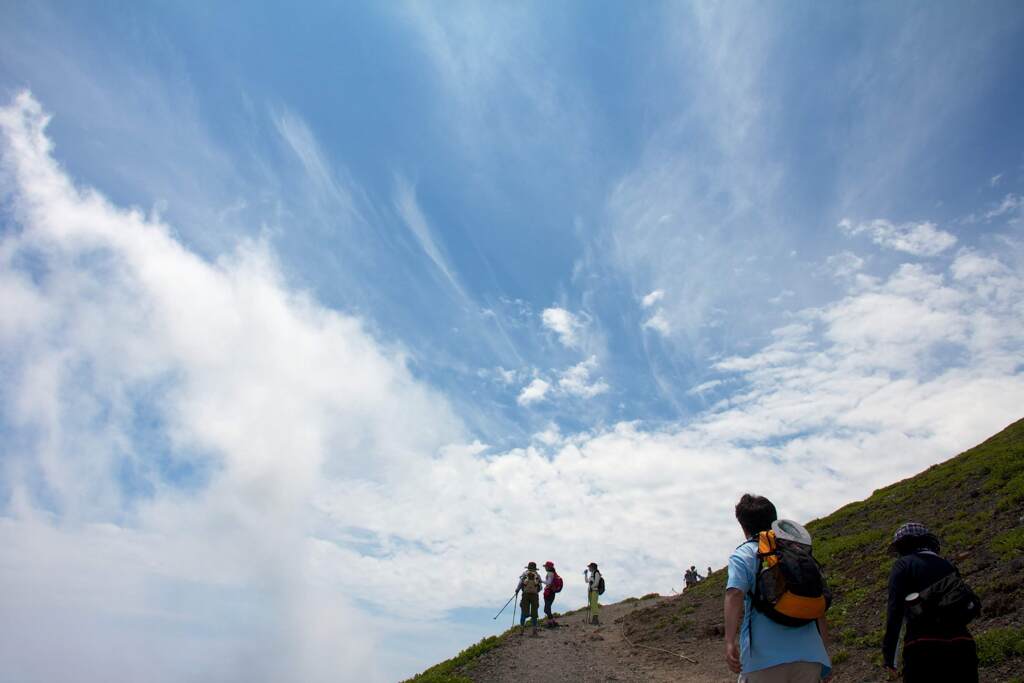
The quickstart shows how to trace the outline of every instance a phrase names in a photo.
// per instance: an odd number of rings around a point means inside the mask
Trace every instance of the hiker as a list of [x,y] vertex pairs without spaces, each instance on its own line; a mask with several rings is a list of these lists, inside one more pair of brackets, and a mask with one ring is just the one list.
[[712,567],[710,566],[708,566],[707,571],[707,576],[704,578],[710,578],[710,577],[713,572]]
[[604,591],[604,579],[599,571],[597,563],[591,562],[588,566],[588,570],[583,573],[588,585],[588,598],[590,621],[592,625],[599,625],[599,597]]
[[522,591],[520,622],[521,629],[520,634],[524,633],[527,616],[531,617],[532,636],[538,636],[538,618],[539,596],[542,584],[542,580],[537,570],[537,564],[531,560],[520,577],[516,590],[517,595]]
[[[898,556],[893,565],[888,581],[888,607],[885,634],[883,640],[883,663],[891,678],[897,677],[897,646],[901,628],[906,620],[906,629],[903,639],[903,678],[908,683],[943,680],[971,683],[978,682],[978,663],[976,645],[967,627],[967,622],[980,612],[980,601],[960,579],[956,567],[938,554],[940,550],[939,541],[924,525],[912,522],[903,525],[896,531],[889,550]],[[935,606],[936,601],[925,599],[926,589],[933,587],[931,595],[942,598],[945,605],[955,604],[949,587],[967,589],[960,594],[976,603],[960,614],[950,614],[950,608]]]
[[[760,540],[774,544],[777,538],[772,526],[777,520],[776,507],[766,498],[745,493],[736,506],[735,514],[746,539],[729,557],[727,588],[724,600],[725,659],[730,670],[739,675],[738,683],[810,683],[831,678],[831,664],[826,649],[828,634],[824,611],[828,599],[823,595],[819,597],[821,616],[815,619],[798,619],[773,612],[761,602],[755,603],[754,598],[761,565],[759,546]],[[809,557],[810,537],[802,527],[787,521],[787,528],[802,533]],[[779,563],[782,551],[769,550]],[[787,620],[795,625],[782,625]]]
[[563,579],[557,574],[553,562],[548,561],[543,565],[546,571],[546,575],[543,581],[545,587],[543,592],[544,602],[544,612],[546,619],[545,623],[546,627],[551,628],[557,627],[558,625],[554,618],[552,611],[552,605],[555,599],[557,593],[561,592],[563,585]]
[[691,566],[684,574],[685,587],[688,588],[696,584],[702,580],[702,578],[696,570],[694,565]]

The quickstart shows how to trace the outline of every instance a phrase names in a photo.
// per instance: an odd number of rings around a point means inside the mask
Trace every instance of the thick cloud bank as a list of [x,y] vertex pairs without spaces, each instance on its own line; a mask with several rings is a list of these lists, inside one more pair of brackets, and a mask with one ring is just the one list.
[[[354,681],[393,678],[418,663],[382,645],[439,617],[438,594],[452,607],[500,606],[524,561],[554,559],[568,578],[564,602],[582,601],[578,568],[595,559],[607,573],[611,598],[678,586],[680,565],[721,566],[737,535],[730,508],[743,490],[770,494],[785,515],[807,520],[958,451],[1017,418],[1024,401],[1024,294],[1020,245],[1010,238],[926,262],[907,262],[882,279],[850,272],[848,292],[830,305],[799,312],[756,354],[717,359],[715,387],[734,387],[730,397],[683,423],[622,423],[592,432],[565,435],[552,428],[520,448],[497,453],[468,434],[446,400],[407,371],[401,347],[375,339],[358,319],[327,309],[285,282],[265,244],[245,244],[214,262],[203,260],[175,238],[172,228],[75,185],[53,158],[40,105],[25,93],[1,111],[0,367],[2,374],[0,501],[0,657],[13,680],[336,680],[341,669]],[[604,391],[585,361],[560,378],[558,391],[583,394]],[[575,329],[565,316],[544,319],[568,346]]]

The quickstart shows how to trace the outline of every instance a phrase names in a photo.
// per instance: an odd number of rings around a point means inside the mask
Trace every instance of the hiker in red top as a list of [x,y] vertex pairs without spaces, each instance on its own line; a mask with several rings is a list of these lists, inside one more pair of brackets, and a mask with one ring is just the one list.
[[557,574],[553,562],[548,561],[543,565],[546,570],[546,575],[544,579],[544,612],[546,619],[545,623],[546,627],[551,628],[557,627],[558,623],[555,620],[551,609],[557,593],[562,590],[563,582],[562,578]]

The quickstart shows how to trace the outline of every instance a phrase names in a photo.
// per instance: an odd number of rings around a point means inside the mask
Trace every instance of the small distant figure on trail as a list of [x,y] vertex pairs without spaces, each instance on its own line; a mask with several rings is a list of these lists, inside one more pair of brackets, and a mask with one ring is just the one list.
[[592,625],[599,625],[599,596],[605,592],[605,583],[596,563],[592,562],[588,565],[588,569],[584,571],[584,577],[588,585],[588,598],[590,621]]
[[539,596],[543,582],[538,572],[536,562],[530,561],[521,575],[516,590],[516,594],[522,593],[522,598],[520,603],[521,611],[520,619],[521,635],[525,632],[525,623],[528,615],[531,619],[532,629],[532,636],[538,636],[538,618]]
[[689,588],[696,584],[700,579],[699,574],[695,571],[695,566],[691,565],[691,567],[685,571],[684,576],[684,580],[685,588]]
[[729,558],[727,587],[724,601],[725,623],[725,659],[730,670],[739,675],[738,683],[809,683],[831,678],[831,662],[826,650],[828,631],[825,613],[830,597],[819,567],[811,554],[811,537],[802,526],[788,520],[777,520],[776,507],[766,498],[745,493],[736,506],[735,514],[746,539]]
[[548,561],[543,565],[546,571],[546,575],[543,581],[544,585],[544,612],[546,619],[545,623],[546,627],[551,628],[557,627],[558,625],[554,618],[552,611],[552,605],[555,599],[557,593],[561,592],[563,585],[563,580],[557,573],[553,562]]
[[977,596],[962,580],[956,567],[938,554],[940,550],[939,540],[922,524],[912,522],[903,525],[896,531],[889,550],[898,556],[893,565],[888,582],[888,606],[885,635],[883,639],[883,663],[892,679],[897,678],[897,646],[904,621],[906,626],[903,642],[903,678],[906,683],[941,680],[974,683],[978,682],[978,662],[976,645],[967,627],[968,623],[980,614],[981,604]]
[[710,566],[708,566],[707,570],[707,574],[705,578],[709,578],[713,572],[712,567]]

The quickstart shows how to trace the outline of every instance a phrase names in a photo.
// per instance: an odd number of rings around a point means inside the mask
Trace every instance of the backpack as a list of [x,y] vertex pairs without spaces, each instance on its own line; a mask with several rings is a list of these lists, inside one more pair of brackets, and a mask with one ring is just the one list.
[[597,591],[598,595],[602,595],[605,591],[605,583],[603,575],[601,575],[597,587]]
[[822,567],[811,554],[810,536],[800,527],[808,543],[803,543],[776,535],[777,521],[771,531],[761,532],[750,541],[758,543],[757,556],[759,563],[752,599],[753,606],[773,621],[786,626],[802,626],[822,617],[831,604],[831,596]]
[[981,600],[960,576],[958,571],[954,571],[916,594],[912,593],[907,596],[907,616],[913,621],[926,621],[940,625],[958,627],[965,626],[981,613]]
[[539,574],[533,571],[527,571],[523,577],[522,582],[524,594],[535,594],[540,592],[541,580]]
[[556,573],[552,581],[551,587],[554,593],[558,593],[562,591],[563,585],[563,581],[561,577]]

